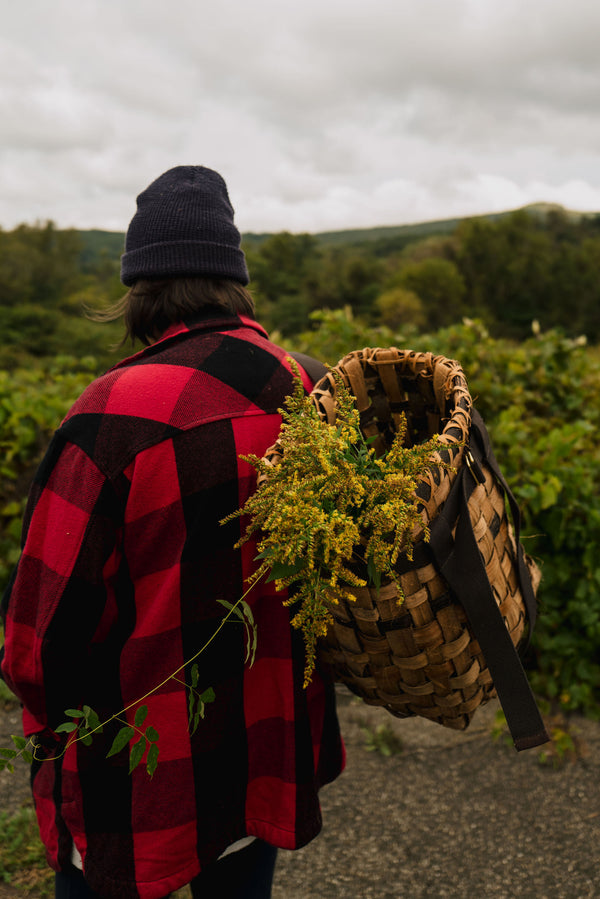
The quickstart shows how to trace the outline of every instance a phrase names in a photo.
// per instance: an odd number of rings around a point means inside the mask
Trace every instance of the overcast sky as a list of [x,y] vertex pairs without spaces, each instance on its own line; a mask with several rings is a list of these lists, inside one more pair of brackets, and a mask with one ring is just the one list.
[[593,0],[237,0],[0,0],[0,227],[51,219],[59,225],[124,231],[135,210],[135,196],[160,173],[177,164],[202,164],[217,169],[226,179],[241,231],[316,231],[414,222],[509,209],[540,201],[560,203],[572,209],[600,211],[600,2]]

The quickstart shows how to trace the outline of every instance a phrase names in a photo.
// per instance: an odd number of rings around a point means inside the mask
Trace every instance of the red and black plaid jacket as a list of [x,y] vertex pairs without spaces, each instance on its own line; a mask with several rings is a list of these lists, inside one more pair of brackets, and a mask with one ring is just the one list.
[[24,732],[41,734],[40,754],[58,755],[54,729],[65,720],[65,710],[88,704],[105,720],[134,702],[126,717],[132,723],[137,701],[164,681],[162,687],[143,700],[149,710],[146,722],[158,730],[160,755],[152,780],[141,765],[128,774],[128,749],[105,758],[120,723],[112,721],[89,747],[76,743],[59,760],[34,763],[33,790],[41,832],[50,865],[57,870],[69,862],[72,840],[80,851],[87,880],[101,895],[155,899],[185,884],[232,843],[248,833],[288,850],[311,841],[322,827],[317,790],[340,774],[344,760],[332,687],[317,675],[308,689],[302,687],[304,661],[301,636],[289,627],[289,614],[271,585],[259,584],[248,597],[256,621],[258,644],[254,665],[244,665],[245,633],[240,623],[227,623],[198,659],[200,691],[212,686],[216,696],[192,737],[189,732],[186,688],[168,677],[205,644],[225,615],[219,599],[233,604],[243,593],[256,549],[252,544],[233,550],[240,533],[239,518],[222,527],[219,521],[243,504],[255,485],[254,471],[239,454],[262,454],[279,433],[278,409],[292,389],[292,376],[284,354],[255,322],[240,317],[207,317],[195,323],[171,328],[159,342],[117,365],[83,392],[56,434],[34,481],[25,520],[23,554],[4,599],[5,641],[2,674],[24,705]]

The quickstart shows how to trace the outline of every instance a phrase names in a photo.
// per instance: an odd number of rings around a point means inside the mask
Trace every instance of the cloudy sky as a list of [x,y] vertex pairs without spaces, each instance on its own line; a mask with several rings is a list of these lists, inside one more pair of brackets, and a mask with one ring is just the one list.
[[10,228],[21,222],[52,219],[60,226],[125,230],[135,208],[135,196],[160,173],[177,164],[203,164],[219,170],[226,179],[241,231],[317,231],[413,222],[516,208],[530,202],[556,202],[577,210],[600,210],[600,2],[593,0],[235,0],[0,0],[0,226]]

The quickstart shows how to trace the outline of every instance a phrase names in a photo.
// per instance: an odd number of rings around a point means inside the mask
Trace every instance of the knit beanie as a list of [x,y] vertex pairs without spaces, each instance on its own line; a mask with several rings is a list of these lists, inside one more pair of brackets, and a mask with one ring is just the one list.
[[139,279],[203,276],[231,279],[246,285],[250,281],[244,254],[240,248],[241,238],[233,219],[234,213],[223,178],[217,172],[202,166],[178,166],[161,175],[137,197],[137,210],[127,231],[124,253],[121,258],[121,281],[129,287]]

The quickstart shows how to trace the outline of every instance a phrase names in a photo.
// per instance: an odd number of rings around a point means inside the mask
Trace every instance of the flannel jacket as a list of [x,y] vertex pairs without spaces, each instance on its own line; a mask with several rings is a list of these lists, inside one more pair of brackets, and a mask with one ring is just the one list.
[[[50,865],[58,871],[69,863],[73,840],[81,855],[87,883],[102,896],[155,899],[186,884],[235,841],[250,834],[280,848],[295,849],[313,839],[321,828],[318,788],[336,778],[345,764],[332,684],[317,672],[309,688],[303,689],[304,654],[301,635],[290,627],[290,613],[272,584],[259,583],[246,597],[256,621],[257,647],[253,665],[245,664],[246,632],[240,621],[227,622],[211,641],[230,604],[242,597],[257,549],[252,541],[234,550],[244,526],[239,519],[220,525],[255,489],[255,471],[239,454],[261,456],[279,434],[281,405],[294,386],[285,352],[271,342],[258,324],[246,318],[215,313],[169,329],[160,341],[118,364],[86,389],[56,432],[32,486],[25,518],[22,556],[3,600],[5,640],[1,674],[24,705],[24,733],[38,735],[32,785],[40,829]],[[159,733],[159,763],[151,779],[142,763],[129,774],[128,748],[106,758],[116,733],[143,703],[149,708],[146,722]],[[54,733],[68,710],[87,704],[105,721],[126,708],[86,745],[77,741],[63,750],[68,736]],[[190,667],[181,667],[208,643],[197,659],[200,693],[212,687],[215,696],[192,734],[188,722]]]

